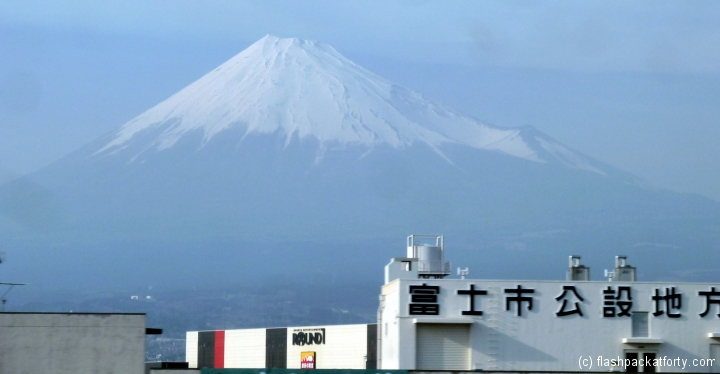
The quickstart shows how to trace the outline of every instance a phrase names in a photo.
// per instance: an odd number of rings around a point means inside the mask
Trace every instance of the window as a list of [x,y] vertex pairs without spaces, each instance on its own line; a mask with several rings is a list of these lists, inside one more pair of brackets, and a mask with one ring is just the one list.
[[650,337],[648,312],[633,312],[632,317],[632,337]]

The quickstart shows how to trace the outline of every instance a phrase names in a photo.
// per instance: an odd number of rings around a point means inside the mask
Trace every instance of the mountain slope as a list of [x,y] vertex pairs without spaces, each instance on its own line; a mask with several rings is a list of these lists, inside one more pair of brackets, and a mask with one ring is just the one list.
[[[322,43],[268,36],[163,102],[123,125],[120,129],[36,173],[0,187],[0,240],[25,253],[30,277],[83,281],[88,277],[98,277],[97,282],[139,282],[212,283],[214,279],[251,279],[306,269],[320,277],[340,273],[345,277],[380,277],[382,264],[390,257],[402,254],[403,237],[412,233],[443,233],[448,239],[450,258],[464,265],[483,267],[486,277],[553,278],[560,274],[550,263],[564,264],[565,255],[580,254],[593,261],[623,253],[654,265],[647,276],[691,279],[720,273],[692,273],[702,264],[720,260],[720,204],[697,196],[658,191],[639,185],[633,176],[590,159],[530,127],[510,129],[494,127],[461,114],[364,70]],[[31,225],[33,213],[42,216],[41,224]],[[684,273],[670,273],[678,263]]]
[[[198,132],[202,134],[201,147],[226,130],[237,130],[238,142],[252,134],[266,134],[277,133],[285,137],[286,144],[296,137],[301,140],[310,137],[320,142],[319,157],[327,147],[388,145],[397,149],[417,142],[425,144],[441,154],[439,147],[444,144],[460,144],[479,149],[497,151],[536,162],[559,161],[567,165],[603,174],[602,168],[587,158],[546,137],[538,137],[536,132],[519,129],[503,129],[490,126],[425,98],[420,94],[394,84],[358,66],[326,44],[296,39],[283,39],[267,36],[176,94],[127,123],[98,151],[97,155],[116,154],[132,146],[135,150],[127,156],[130,162],[149,153],[168,149],[189,133]],[[147,133],[154,134],[139,141]]]

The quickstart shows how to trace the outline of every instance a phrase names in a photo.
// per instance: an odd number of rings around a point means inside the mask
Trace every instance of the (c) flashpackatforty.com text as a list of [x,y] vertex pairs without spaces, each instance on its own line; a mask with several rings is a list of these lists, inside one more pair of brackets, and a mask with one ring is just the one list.
[[652,358],[648,354],[643,357],[635,359],[616,357],[594,356],[580,356],[578,360],[578,364],[581,370],[590,369],[594,366],[599,369],[617,367],[625,368],[630,367],[641,367],[646,366],[651,367],[674,367],[683,370],[688,367],[711,367],[715,365],[716,359],[684,359],[679,357],[673,358],[666,356]]

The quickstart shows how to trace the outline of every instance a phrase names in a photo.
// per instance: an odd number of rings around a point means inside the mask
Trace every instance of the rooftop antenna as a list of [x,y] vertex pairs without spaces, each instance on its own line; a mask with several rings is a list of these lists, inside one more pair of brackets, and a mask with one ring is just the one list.
[[457,273],[464,281],[465,277],[469,274],[469,269],[467,266],[465,269],[461,269],[459,266],[457,269]]
[[613,281],[615,275],[614,271],[608,271],[606,268],[604,271],[604,276],[608,278],[608,281]]
[[7,290],[3,294],[0,298],[2,306],[1,311],[5,313],[5,305],[7,301],[6,296],[14,286],[20,286],[25,285],[27,284],[18,283],[4,282],[0,282],[0,285],[5,285],[9,286]]
[[[25,284],[20,283],[4,282],[0,282],[0,285],[5,285],[9,286],[7,290],[0,296],[1,308],[0,312],[5,312],[5,306],[7,301],[6,296],[11,290],[14,286],[18,286],[27,285]],[[5,252],[0,252],[0,264],[4,263],[5,261]]]

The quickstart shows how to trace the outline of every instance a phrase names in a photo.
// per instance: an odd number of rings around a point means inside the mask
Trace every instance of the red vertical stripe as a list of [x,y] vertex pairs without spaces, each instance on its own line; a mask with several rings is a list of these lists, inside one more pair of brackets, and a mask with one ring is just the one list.
[[214,368],[224,368],[225,344],[225,331],[215,331],[214,364]]

